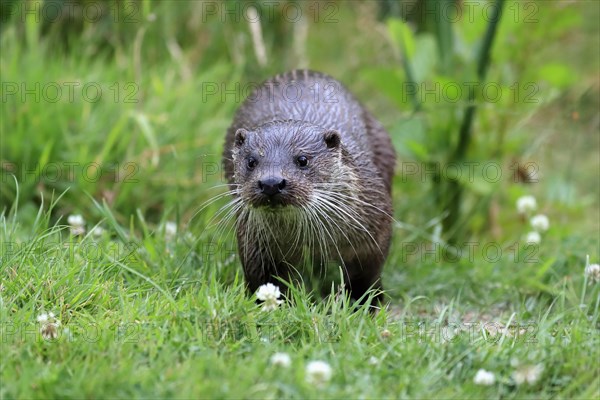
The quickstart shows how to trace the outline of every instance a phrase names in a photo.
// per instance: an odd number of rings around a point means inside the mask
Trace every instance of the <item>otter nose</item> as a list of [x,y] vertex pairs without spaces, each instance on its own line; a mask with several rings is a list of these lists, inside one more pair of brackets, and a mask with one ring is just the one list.
[[263,179],[258,181],[258,186],[262,193],[269,196],[273,196],[281,192],[281,190],[285,188],[286,184],[285,179],[277,177],[268,177],[270,178]]

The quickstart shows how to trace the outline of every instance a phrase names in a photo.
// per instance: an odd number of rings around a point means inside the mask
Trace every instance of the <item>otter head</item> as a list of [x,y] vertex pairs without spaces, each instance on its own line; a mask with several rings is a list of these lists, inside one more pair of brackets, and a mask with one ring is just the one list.
[[234,180],[238,187],[238,193],[247,206],[273,211],[281,210],[291,207],[302,207],[308,205],[315,189],[331,183],[335,183],[343,162],[343,152],[340,134],[336,131],[324,129],[318,126],[299,121],[273,121],[250,130],[241,128],[236,131],[233,145]]

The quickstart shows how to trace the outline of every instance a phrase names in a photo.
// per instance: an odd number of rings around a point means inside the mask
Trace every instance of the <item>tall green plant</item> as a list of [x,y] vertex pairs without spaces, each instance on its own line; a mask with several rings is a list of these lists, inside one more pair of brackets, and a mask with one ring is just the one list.
[[[480,44],[465,48],[458,24],[448,17],[447,10],[453,6],[454,0],[433,1],[426,0],[424,7],[429,10],[421,24],[419,33],[414,34],[406,22],[391,17],[388,21],[388,31],[401,56],[401,69],[368,71],[366,77],[383,89],[395,102],[402,111],[408,112],[410,116],[395,132],[394,138],[401,152],[408,152],[412,158],[420,163],[420,168],[428,172],[433,192],[431,197],[438,214],[443,216],[442,223],[446,237],[451,242],[459,242],[465,233],[463,229],[469,218],[462,207],[465,191],[473,188],[473,182],[465,182],[459,177],[441,173],[447,165],[463,166],[470,161],[468,152],[473,140],[473,126],[475,119],[478,99],[473,81],[477,81],[481,87],[485,83],[494,41],[501,18],[504,0],[495,0],[488,12],[488,22]],[[469,89],[462,102],[450,102],[437,86],[450,84]],[[431,90],[438,92],[439,98],[431,99]]]
[[[458,142],[454,151],[449,157],[449,163],[461,164],[466,160],[466,153],[472,138],[473,123],[476,111],[476,95],[473,86],[469,87],[468,101],[460,127],[458,134]],[[490,60],[490,55],[499,23],[502,15],[502,9],[504,4],[504,0],[496,0],[491,15],[482,46],[477,57],[477,78],[480,83],[485,82],[486,75]],[[449,190],[447,192],[449,197],[447,203],[449,205],[448,214],[445,222],[446,228],[452,232],[460,231],[461,226],[457,226],[461,219],[461,210],[460,205],[464,188],[460,181],[456,179],[448,179],[447,185]],[[456,239],[456,237],[450,239]]]

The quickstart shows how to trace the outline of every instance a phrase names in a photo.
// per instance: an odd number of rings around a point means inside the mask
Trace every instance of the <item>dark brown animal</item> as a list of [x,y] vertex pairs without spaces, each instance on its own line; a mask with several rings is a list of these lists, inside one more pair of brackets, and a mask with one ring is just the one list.
[[273,77],[261,84],[238,110],[227,132],[223,157],[226,176],[234,197],[230,205],[236,216],[236,229],[239,252],[249,290],[253,293],[260,285],[270,282],[278,285],[277,276],[291,282],[303,262],[313,262],[313,268],[322,267],[330,260],[342,264],[345,276],[345,285],[353,299],[360,299],[369,288],[381,289],[381,271],[388,252],[391,235],[391,184],[396,158],[389,136],[382,126],[338,81],[322,73],[304,70],[296,70]]

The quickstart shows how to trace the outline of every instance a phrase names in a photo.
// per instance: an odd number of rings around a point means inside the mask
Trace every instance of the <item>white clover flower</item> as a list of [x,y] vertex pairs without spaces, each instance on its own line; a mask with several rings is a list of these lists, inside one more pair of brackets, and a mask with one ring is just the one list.
[[263,301],[262,308],[263,311],[271,311],[276,309],[282,302],[282,300],[278,300],[281,295],[279,287],[270,283],[264,284],[266,285],[262,285],[257,289],[256,295],[259,300]]
[[536,215],[531,218],[530,223],[534,230],[541,232],[548,230],[549,226],[549,220],[547,216],[542,214],[538,214],[540,215]]
[[81,215],[77,214],[73,215],[69,215],[67,219],[67,222],[70,224],[68,225],[76,226],[80,226],[85,225],[85,221]]
[[67,221],[70,226],[70,231],[72,235],[76,236],[85,234],[85,221],[82,216],[77,214],[78,215],[69,215],[67,219]]
[[53,340],[59,337],[59,328],[61,324],[59,320],[55,318],[54,313],[50,312],[38,315],[37,320],[41,325],[40,332],[43,338],[47,340]]
[[527,233],[526,237],[525,238],[525,242],[528,244],[539,244],[541,241],[541,236],[538,232],[534,231]]
[[473,380],[475,384],[480,385],[489,386],[494,384],[495,382],[495,377],[493,373],[485,370],[483,369],[479,369],[476,374]]
[[392,333],[387,329],[385,329],[380,333],[382,338],[386,339],[392,336]]
[[280,352],[273,354],[270,359],[270,363],[275,366],[286,368],[288,368],[291,364],[291,360],[290,356],[286,353],[283,353]]
[[98,226],[94,226],[91,230],[90,233],[96,238],[100,238],[105,232],[105,231],[102,227]]
[[534,365],[521,365],[512,373],[512,377],[516,384],[519,385],[526,383],[532,385],[538,381],[543,373],[544,367],[542,364],[538,364]]
[[369,365],[373,365],[374,366],[379,364],[380,362],[380,361],[377,357],[373,356],[371,356],[370,358],[369,356],[368,363]]
[[600,264],[590,264],[585,267],[584,273],[585,275],[588,279],[589,284],[596,283],[600,282]]
[[49,313],[43,313],[37,316],[37,320],[38,322],[43,323],[47,322],[51,319],[54,319],[55,314],[51,312]]
[[40,328],[40,332],[43,338],[47,340],[53,340],[58,338],[59,334],[60,321],[56,321],[54,322],[45,324]]
[[516,204],[517,209],[520,214],[527,214],[527,213],[535,211],[537,207],[536,198],[530,195],[520,197],[517,201]]
[[165,239],[170,240],[174,238],[177,233],[177,226],[175,222],[169,221],[165,223],[164,229]]
[[323,361],[312,361],[307,364],[305,372],[306,374],[306,381],[310,384],[320,386],[326,383],[331,379],[332,375],[332,369],[329,364]]

